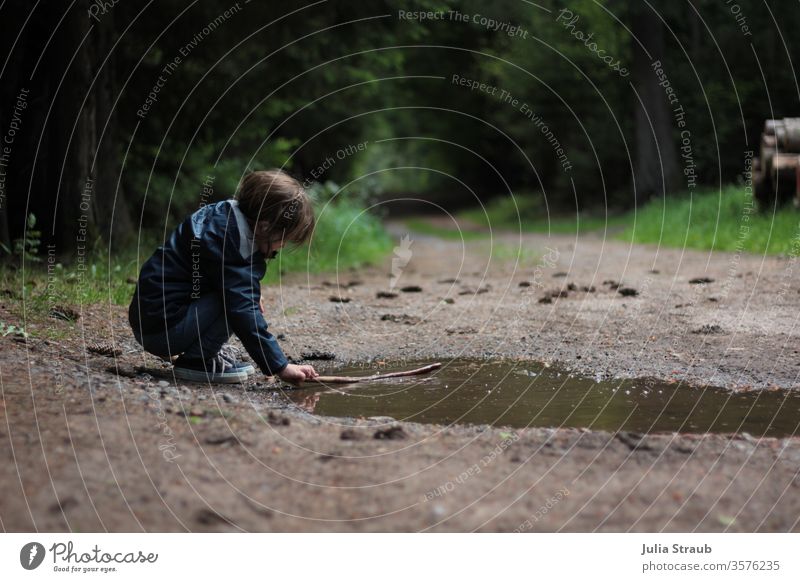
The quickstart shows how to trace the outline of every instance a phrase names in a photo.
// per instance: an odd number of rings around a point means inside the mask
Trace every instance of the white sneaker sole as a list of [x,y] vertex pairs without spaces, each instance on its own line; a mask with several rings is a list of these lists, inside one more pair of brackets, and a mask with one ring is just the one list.
[[247,381],[249,375],[245,370],[240,371],[223,373],[209,374],[204,371],[175,367],[173,370],[175,377],[181,379],[189,381],[208,383],[220,383],[227,384],[242,383]]

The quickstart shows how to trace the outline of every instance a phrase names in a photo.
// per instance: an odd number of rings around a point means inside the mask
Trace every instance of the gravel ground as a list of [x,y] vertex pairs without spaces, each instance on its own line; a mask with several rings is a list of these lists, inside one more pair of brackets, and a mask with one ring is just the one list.
[[[749,435],[633,434],[567,429],[421,425],[384,418],[335,419],[315,416],[289,406],[278,385],[261,376],[245,388],[174,383],[158,360],[141,352],[127,327],[125,307],[71,306],[82,314],[76,323],[27,314],[28,342],[0,337],[0,455],[6,461],[0,464],[0,524],[5,531],[431,531],[800,531],[800,438],[758,439]],[[328,276],[292,276],[264,292],[270,321],[288,355],[298,360],[308,351],[334,352],[339,362],[358,362],[369,366],[415,358],[487,357],[539,361],[598,378],[641,376],[742,390],[798,387],[797,319],[800,295],[793,259],[630,246],[592,234],[578,238],[507,235],[465,243],[412,235],[410,260]],[[0,320],[19,324],[13,305],[0,303]],[[86,351],[91,343],[121,351],[115,358]],[[392,287],[389,272],[401,273]]]

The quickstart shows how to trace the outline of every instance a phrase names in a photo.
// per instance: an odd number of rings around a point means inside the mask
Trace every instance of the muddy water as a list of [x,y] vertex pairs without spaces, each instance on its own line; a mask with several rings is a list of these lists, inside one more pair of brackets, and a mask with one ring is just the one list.
[[[645,379],[618,381],[598,381],[519,361],[480,361],[463,359],[444,361],[442,368],[428,375],[345,385],[320,386],[285,392],[293,404],[315,414],[344,417],[388,416],[412,422],[446,424],[485,424],[516,427],[581,427],[610,431],[707,433],[728,433],[747,432],[754,436],[785,436],[795,434],[800,426],[800,393],[792,391],[770,391],[735,393],[712,387],[700,388]],[[366,367],[342,367],[316,366],[320,373],[355,376],[413,368],[429,364],[432,360],[412,360],[401,364]]]

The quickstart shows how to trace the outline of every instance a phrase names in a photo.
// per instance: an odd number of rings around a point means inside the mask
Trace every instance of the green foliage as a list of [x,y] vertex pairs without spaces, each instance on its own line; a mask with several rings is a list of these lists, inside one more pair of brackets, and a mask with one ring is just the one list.
[[[436,199],[443,191],[483,200],[488,193],[508,190],[547,192],[548,206],[532,206],[534,228],[574,232],[579,217],[562,222],[538,217],[571,215],[573,206],[603,217],[607,206],[633,207],[631,161],[635,156],[636,95],[633,71],[635,41],[630,31],[646,6],[613,1],[575,0],[567,6],[575,26],[557,20],[564,5],[551,0],[531,4],[514,0],[418,0],[408,6],[387,0],[304,9],[288,0],[248,4],[203,39],[166,79],[166,83],[145,119],[120,115],[121,134],[133,136],[123,184],[137,220],[143,207],[144,225],[169,226],[199,205],[205,178],[213,175],[215,200],[233,195],[240,177],[249,169],[283,167],[300,178],[345,185],[354,180],[364,205],[382,195]],[[701,0],[690,5],[663,3],[656,8],[664,21],[664,69],[687,116],[697,173],[710,183],[733,180],[741,170],[742,136],[753,136],[765,117],[791,115],[796,108],[796,89],[785,57],[797,51],[791,34],[778,35],[769,10],[752,8],[746,15],[752,35],[744,42],[733,13],[712,0]],[[212,0],[189,7],[177,0],[161,0],[157,18],[139,18],[138,9],[125,3],[114,8],[119,30],[127,30],[119,60],[120,78],[132,77],[121,96],[120,110],[135,112],[167,62],[180,55],[190,31],[200,30],[231,5],[223,0]],[[466,19],[418,20],[398,17],[398,10],[458,12]],[[339,149],[367,141],[367,150],[337,161],[321,175],[310,175]],[[473,22],[475,14],[525,31],[514,37]],[[566,155],[572,169],[564,170],[554,143],[525,112],[541,120]],[[777,26],[790,32],[800,23],[800,12],[784,13]],[[487,84],[494,92],[469,89],[452,81],[453,75]],[[631,73],[624,77],[601,59],[599,50]],[[180,30],[162,27],[180,14]],[[756,62],[751,45],[765,57]],[[771,91],[765,93],[761,70]],[[669,119],[677,141],[679,130]]]
[[[487,98],[487,114],[523,151],[517,153],[509,143],[496,153],[498,166],[507,168],[515,188],[540,189],[546,185],[551,207],[562,199],[571,202],[573,181],[582,205],[603,203],[597,188],[602,176],[609,191],[624,186],[627,175],[615,169],[628,165],[624,141],[632,129],[630,78],[624,78],[605,64],[582,42],[570,33],[578,31],[591,36],[597,46],[629,69],[631,62],[630,39],[628,32],[595,0],[577,0],[568,4],[569,11],[578,19],[571,29],[556,21],[564,5],[553,2],[543,3],[549,10],[525,10],[520,20],[530,33],[528,39],[510,43],[499,55],[503,60],[483,60],[483,77],[518,100],[518,104],[495,97]],[[568,171],[563,170],[551,141],[535,121],[543,122],[563,149],[573,168]],[[618,18],[626,19],[628,7],[616,4],[612,12]]]
[[[124,156],[118,212],[125,212],[145,239],[156,240],[202,203],[232,197],[241,178],[247,171],[280,166],[303,181],[314,178],[311,190],[320,208],[320,223],[312,246],[281,254],[280,268],[271,268],[270,281],[277,281],[278,271],[324,270],[376,260],[392,245],[374,217],[360,214],[379,198],[413,198],[461,207],[480,199],[488,204],[460,215],[478,226],[462,236],[478,239],[487,228],[566,233],[613,229],[632,220],[606,209],[633,207],[631,168],[634,157],[638,78],[622,76],[574,33],[590,34],[596,47],[632,72],[637,42],[630,33],[645,4],[602,0],[572,0],[567,9],[579,18],[572,29],[556,19],[565,5],[549,0],[533,3],[516,0],[417,0],[409,6],[388,0],[301,6],[290,0],[246,3],[212,28],[205,28],[235,3],[224,0],[188,4],[180,0],[160,0],[157,8],[141,12],[135,3],[120,3],[114,7],[115,30],[126,34],[115,50],[114,131],[108,137]],[[664,69],[686,115],[697,175],[708,183],[732,182],[742,170],[742,149],[754,149],[764,117],[795,116],[797,93],[789,56],[798,52],[800,11],[784,11],[776,23],[770,10],[752,7],[745,14],[752,36],[743,37],[730,8],[712,0],[659,4],[656,8],[664,21]],[[686,244],[727,248],[740,239],[726,231],[733,202],[705,202],[707,193],[696,193],[690,225],[685,200],[671,205],[663,216],[656,203],[638,211],[631,240],[672,241],[685,223]],[[141,245],[143,258],[132,253],[89,255],[86,272],[79,278],[71,267],[60,267],[54,290],[63,302],[126,301],[140,262],[152,251],[150,243]],[[792,211],[781,211],[745,237],[749,249],[785,253],[787,232],[793,230]],[[40,260],[40,234],[31,215],[26,236],[7,248],[31,264]],[[418,20],[399,17],[398,11],[458,11],[465,19]],[[475,14],[526,31],[515,37],[474,22]],[[454,239],[463,235],[422,222],[412,222],[415,231]],[[554,143],[526,111],[546,126],[571,163],[571,170],[562,167]],[[483,83],[494,91],[472,89],[453,81],[454,76]],[[23,290],[35,299],[39,274],[33,271]],[[334,153],[367,141],[367,148],[340,158]],[[158,80],[159,92],[144,114],[138,114]],[[488,197],[511,189],[519,196]],[[61,234],[76,225],[55,224]],[[709,225],[702,223],[700,212],[707,208]],[[669,119],[677,145],[679,128]],[[18,277],[13,271],[3,271],[0,277]],[[58,220],[74,220],[66,211]]]
[[142,246],[142,250],[147,247],[147,256],[137,257],[136,249],[132,249],[125,253],[115,254],[110,258],[107,251],[103,251],[98,247],[85,257],[85,269],[76,264],[66,266],[48,257],[46,265],[41,264],[32,266],[23,270],[7,265],[0,265],[0,286],[11,291],[12,296],[20,299],[27,312],[47,314],[54,305],[82,305],[109,302],[119,305],[128,304],[133,293],[134,285],[130,282],[136,279],[140,262],[149,257],[150,247],[155,248],[155,238],[150,236]]
[[507,195],[494,198],[483,207],[465,211],[459,215],[486,229],[522,232],[541,232],[567,234],[592,232],[616,228],[625,223],[626,217],[621,215],[595,211],[565,213],[563,210],[557,213],[548,210],[541,195],[529,193],[511,196]]
[[432,223],[423,219],[410,219],[405,222],[407,227],[410,231],[421,234],[435,236],[439,238],[451,240],[461,240],[465,241],[483,239],[489,236],[489,232],[484,230],[474,230],[471,225],[467,226],[462,224],[460,228],[446,228]]
[[526,245],[521,240],[516,243],[506,243],[494,241],[492,244],[483,243],[485,254],[492,260],[504,262],[512,262],[521,265],[533,265],[541,258],[541,254],[537,251]]
[[793,208],[787,207],[774,211],[756,212],[751,198],[741,186],[729,186],[720,190],[708,189],[698,191],[693,194],[666,200],[654,200],[638,211],[629,215],[629,224],[623,235],[624,239],[632,242],[660,244],[668,246],[763,254],[786,254],[796,252],[800,230],[800,213]]
[[482,207],[466,211],[462,215],[487,228],[497,228],[508,229],[521,228],[525,230],[525,225],[538,220],[545,214],[544,206],[542,197],[532,193],[510,194],[496,197]]
[[496,198],[483,209],[464,211],[460,216],[484,227],[500,230],[573,234],[578,230],[582,232],[607,232],[629,242],[657,244],[674,247],[763,254],[785,254],[796,253],[800,247],[800,211],[790,207],[757,211],[752,199],[741,186],[732,185],[719,189],[706,189],[658,200],[653,200],[640,209],[621,214],[603,215],[588,213],[548,216],[536,198],[530,195]]
[[[11,290],[18,290],[26,311],[46,314],[53,305],[85,305],[95,303],[110,303],[124,306],[130,302],[141,265],[159,244],[159,237],[151,233],[141,241],[138,249],[133,248],[125,253],[117,253],[109,258],[108,252],[97,249],[86,257],[86,269],[78,269],[78,265],[66,266],[56,263],[30,268],[23,271],[7,266],[0,266],[0,287]],[[358,203],[342,198],[333,202],[321,203],[317,211],[319,219],[310,245],[282,251],[268,270],[265,282],[274,283],[280,280],[281,274],[296,272],[324,272],[362,266],[381,260],[392,249],[392,242],[378,218],[364,211]]]
[[[667,94],[641,90],[649,71],[622,76],[600,58],[600,51],[631,72],[640,42],[631,33],[649,8],[658,13],[664,44],[662,63],[678,103],[668,102],[667,116],[650,111],[653,122],[672,135],[676,152],[680,133],[671,111],[678,104],[685,110],[696,174],[707,184],[732,182],[742,171],[743,149],[756,149],[764,118],[797,115],[797,91],[792,56],[798,54],[800,10],[781,10],[779,19],[764,5],[736,6],[714,0],[649,4],[614,0],[572,0],[566,7],[576,20],[573,25],[557,20],[565,5],[554,0],[416,0],[410,3],[381,0],[301,5],[291,0],[255,2],[161,0],[145,9],[134,2],[119,2],[95,32],[114,36],[114,74],[93,89],[113,98],[114,115],[99,147],[121,163],[97,183],[107,197],[119,178],[119,224],[163,232],[201,204],[232,196],[242,175],[252,169],[281,167],[298,177],[348,186],[352,182],[365,206],[378,197],[471,202],[501,191],[547,192],[548,206],[533,205],[523,228],[576,230],[579,217],[562,224],[540,216],[571,214],[574,207],[602,216],[609,205],[633,208],[631,160],[636,159],[638,97],[652,105]],[[60,204],[55,218],[35,209],[41,221],[47,223],[45,242],[57,239],[65,256],[75,220],[72,203]],[[52,176],[31,181],[40,200],[55,202],[61,188],[74,193],[74,184],[59,183],[65,173],[56,165]],[[399,12],[456,11],[464,18],[427,20],[399,17]],[[28,236],[4,250],[37,260],[36,236]],[[319,176],[314,171],[337,151],[366,141],[367,149],[338,159]],[[19,237],[26,218],[18,203],[9,219],[10,239]],[[478,23],[474,16],[525,32],[516,36]],[[65,37],[81,36],[76,19],[64,19]],[[454,76],[485,84],[483,91],[454,82]],[[54,127],[70,123],[56,107]],[[556,151],[562,148],[572,169],[565,169]],[[504,224],[510,207],[494,207]],[[748,33],[741,31],[737,17],[746,18]],[[213,181],[210,200],[202,184]]]
[[131,190],[143,196],[132,198],[134,203],[145,207],[144,225],[165,225],[170,228],[188,214],[198,209],[200,205],[233,197],[243,175],[251,171],[283,166],[295,141],[279,138],[262,147],[257,158],[249,159],[232,156],[218,158],[219,153],[213,143],[200,144],[184,152],[168,144],[151,154],[156,160],[157,170],[151,174],[143,172],[133,174],[130,178]]
[[0,336],[5,337],[11,335],[24,338],[30,337],[24,328],[13,325],[0,321]]
[[36,216],[31,212],[26,219],[25,237],[13,240],[13,250],[8,248],[4,245],[0,244],[4,252],[12,254],[21,260],[29,264],[41,262],[41,257],[38,256],[39,248],[41,244],[41,231],[35,229],[36,223]]
[[266,278],[267,283],[275,283],[279,281],[282,274],[296,272],[308,272],[315,273],[355,268],[381,260],[391,251],[392,241],[378,218],[367,212],[356,202],[344,198],[322,203],[317,208],[317,222],[311,242],[296,249],[286,249],[280,252],[277,258],[269,266]]

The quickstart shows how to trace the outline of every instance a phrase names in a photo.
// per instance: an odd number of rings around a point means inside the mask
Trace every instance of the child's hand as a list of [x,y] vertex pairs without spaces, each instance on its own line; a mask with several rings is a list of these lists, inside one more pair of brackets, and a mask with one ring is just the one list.
[[304,380],[313,378],[320,376],[311,365],[299,365],[289,364],[279,373],[279,377],[283,380],[292,384],[297,385],[301,384]]
[[265,312],[264,301],[263,297],[261,297],[259,303],[259,308],[261,313],[264,314]]

